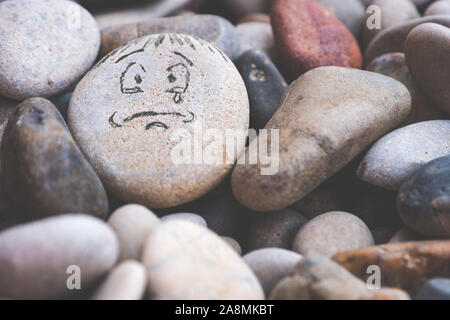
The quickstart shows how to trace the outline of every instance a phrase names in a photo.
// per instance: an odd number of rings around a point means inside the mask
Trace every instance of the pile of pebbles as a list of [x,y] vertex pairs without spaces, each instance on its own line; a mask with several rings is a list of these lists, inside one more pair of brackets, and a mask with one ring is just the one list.
[[[176,0],[130,1],[0,0],[0,299],[334,299],[450,299],[450,0],[371,0]],[[201,161],[176,163],[174,155],[190,155],[191,145],[178,154],[179,140],[195,134],[196,129],[237,132],[234,154],[213,153],[205,157],[213,142],[200,140]],[[278,132],[278,170],[263,175],[267,161],[246,162],[261,139],[246,139],[249,127],[259,132]],[[380,17],[379,29],[369,28],[375,7]],[[381,287],[370,286],[373,270],[377,271]]]

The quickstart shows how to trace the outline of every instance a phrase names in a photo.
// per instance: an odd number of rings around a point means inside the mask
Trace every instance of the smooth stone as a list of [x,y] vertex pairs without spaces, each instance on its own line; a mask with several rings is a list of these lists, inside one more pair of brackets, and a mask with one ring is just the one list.
[[147,281],[147,276],[145,266],[137,261],[129,260],[121,263],[114,267],[110,272],[107,277],[96,290],[92,298],[94,300],[141,300],[143,297],[145,292]]
[[373,145],[365,156],[358,169],[357,174],[360,179],[368,183],[390,190],[398,190],[413,172],[428,162],[443,156],[450,154],[450,120],[436,120],[417,123],[396,130],[384,136]]
[[316,252],[325,256],[330,257],[339,252],[367,247],[374,245],[374,239],[367,225],[360,219],[354,215],[344,212],[330,212],[318,216],[311,220],[301,227],[296,236],[293,242],[293,251],[303,255],[307,255],[313,252]]
[[159,218],[154,213],[143,206],[136,204],[129,204],[124,206],[123,206],[114,211],[108,221],[108,223],[113,229],[118,237],[119,245],[119,262],[127,260],[140,260],[144,244],[149,234],[159,226],[160,222]]
[[273,0],[244,0],[246,1],[238,0],[223,0],[224,4],[228,7],[232,14],[238,19],[247,15],[255,13],[264,13],[269,11]]
[[239,36],[234,26],[227,20],[219,16],[211,15],[190,15],[188,16],[178,16],[147,20],[138,23],[121,25],[116,27],[106,28],[101,31],[101,44],[100,55],[104,56],[113,50],[129,42],[145,35],[161,33],[180,33],[189,35],[200,38],[213,44],[223,51],[233,61],[238,58],[240,51],[240,43]]
[[430,237],[450,237],[450,154],[434,160],[426,164],[413,173],[401,187],[398,194],[397,203],[398,213],[408,227],[420,234]]
[[253,13],[255,14],[250,14],[246,16],[239,20],[238,24],[250,22],[262,22],[271,24],[270,23],[270,17],[268,14],[260,13]]
[[425,16],[440,15],[444,14],[445,15],[450,15],[450,1],[448,0],[440,0],[442,1],[437,1],[431,4],[427,9],[424,14]]
[[401,243],[415,241],[423,240],[422,237],[413,231],[406,227],[402,227],[389,241],[388,243]]
[[360,0],[318,0],[317,2],[321,4],[337,17],[347,28],[353,34],[356,39],[358,39],[362,30],[365,19],[366,10]]
[[430,280],[425,283],[419,291],[414,300],[450,300],[450,278],[436,278]]
[[[168,208],[195,200],[218,186],[232,168],[234,162],[245,144],[245,138],[249,123],[249,104],[245,84],[235,66],[220,49],[201,39],[179,34],[157,34],[142,37],[108,54],[85,76],[74,91],[68,111],[68,123],[75,139],[94,167],[110,192],[124,201],[139,203],[150,208]],[[226,130],[235,133],[237,153],[227,149],[226,153],[228,161],[224,161],[224,155],[212,148],[221,142],[203,143],[197,139],[199,130],[207,133],[211,130],[225,138]],[[193,139],[199,147],[195,152],[190,152]]]
[[[391,27],[381,32],[373,39],[364,52],[364,60],[366,64],[370,63],[373,59],[386,53],[397,52],[404,52],[406,38],[411,31],[416,27],[422,24],[431,22],[443,25],[443,26],[450,27],[450,16],[446,15],[437,15],[435,16],[424,17],[411,20],[396,26]],[[410,70],[412,73],[411,67]]]
[[93,217],[81,214],[70,214],[45,219],[11,228],[0,233],[0,296],[16,299],[46,299],[66,297],[79,294],[79,290],[69,290],[67,284],[71,275],[75,275],[74,271],[68,268],[72,266],[78,266],[81,273],[81,291],[85,291],[111,269],[117,260],[118,252],[118,246],[115,234],[107,225],[100,220]]
[[234,239],[230,237],[224,236],[220,237],[228,244],[229,244],[232,249],[239,255],[243,254],[242,253],[242,250],[240,244]]
[[245,261],[256,275],[264,290],[266,296],[269,296],[272,290],[280,280],[289,275],[295,266],[302,258],[302,256],[294,252],[288,250],[277,248],[265,248],[250,252],[243,257]]
[[272,27],[270,23],[254,22],[246,22],[248,23],[237,24],[236,29],[240,39],[240,55],[249,50],[259,50],[265,52],[273,61],[277,61],[277,50],[273,34]]
[[314,253],[303,258],[295,267],[291,275],[281,280],[273,290],[270,296],[270,300],[410,300],[409,295],[401,290],[388,288],[383,288],[379,290],[373,290],[369,289],[366,283],[357,278],[340,266],[329,259],[319,254]]
[[191,213],[173,213],[175,214],[171,214],[161,217],[161,221],[166,221],[174,219],[177,219],[192,222],[204,227],[207,227],[207,223],[205,219],[201,216],[197,214]]
[[282,75],[267,54],[259,50],[249,50],[241,55],[237,62],[237,66],[245,82],[250,102],[250,127],[256,129],[262,129],[271,118],[278,108],[282,97],[288,86]]
[[280,60],[284,68],[285,73],[289,80],[294,80],[307,71],[322,66],[333,65],[354,68],[360,68],[362,63],[361,52],[357,42],[349,30],[325,8],[313,0],[275,0],[271,12],[271,19],[275,40],[278,46]]
[[364,280],[371,276],[367,272],[367,268],[372,265],[379,266],[383,285],[401,288],[414,295],[425,280],[435,277],[450,277],[450,271],[449,267],[450,259],[450,241],[424,241],[422,242],[412,242],[389,244],[360,249],[339,253],[333,257],[333,260],[351,272],[351,273]]
[[414,78],[425,93],[435,104],[438,108],[450,115],[450,89],[448,85],[450,78],[450,61],[448,58],[448,52],[450,52],[450,28],[432,23],[425,23],[413,29],[408,36],[405,43],[405,54],[407,63]]
[[87,213],[105,219],[108,213],[108,200],[101,181],[74,141],[60,113],[50,101],[42,98],[30,98],[18,105],[11,116],[4,133],[1,149],[1,163],[6,192],[13,203],[31,219],[67,213]]
[[148,275],[148,289],[150,298],[160,300],[226,300],[230,299],[235,300],[257,300],[264,299],[264,292],[256,277],[244,261],[227,243],[214,233],[205,228],[190,222],[173,220],[162,223],[155,231],[151,233],[145,245],[142,260],[147,269]]
[[[346,165],[362,151],[384,134],[394,128],[406,118],[410,111],[411,97],[406,87],[394,79],[371,72],[339,67],[321,67],[308,72],[291,84],[279,109],[268,123],[264,129],[279,129],[279,171],[273,175],[260,175],[263,164],[238,164],[233,171],[232,184],[234,195],[244,206],[257,211],[274,211],[290,206],[301,199]],[[248,149],[240,157],[248,155]]]
[[[32,97],[49,97],[63,92],[75,84],[92,65],[95,61],[100,46],[100,36],[98,28],[91,14],[76,3],[70,1],[52,0],[45,1],[35,0],[24,0],[22,1],[5,1],[0,3],[0,95],[17,100],[22,100]],[[71,12],[77,15],[78,20],[70,19]]]
[[291,209],[285,209],[283,210],[266,213],[259,213],[254,216],[250,225],[249,230],[248,243],[247,247],[248,251],[252,251],[263,248],[278,248],[291,249],[294,238],[298,231],[307,221],[307,219],[299,213]]
[[[415,5],[409,0],[376,0],[371,4],[378,6],[380,13],[380,19],[381,29],[369,29],[366,22],[363,27],[362,40],[364,47],[368,47],[367,46],[375,36],[384,30],[389,28],[403,23],[410,20],[415,19],[420,17],[420,14],[417,9]],[[366,21],[370,22],[369,18],[374,14],[371,12],[366,14]]]

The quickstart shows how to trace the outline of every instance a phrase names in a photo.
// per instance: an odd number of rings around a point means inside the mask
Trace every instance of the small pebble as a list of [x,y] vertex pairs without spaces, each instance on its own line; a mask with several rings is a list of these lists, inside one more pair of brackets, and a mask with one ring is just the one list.
[[241,54],[251,49],[258,50],[265,52],[273,61],[277,61],[277,49],[275,43],[273,34],[272,27],[269,23],[255,22],[248,22],[246,23],[242,23],[236,26],[236,30],[239,36],[240,40],[240,48]]

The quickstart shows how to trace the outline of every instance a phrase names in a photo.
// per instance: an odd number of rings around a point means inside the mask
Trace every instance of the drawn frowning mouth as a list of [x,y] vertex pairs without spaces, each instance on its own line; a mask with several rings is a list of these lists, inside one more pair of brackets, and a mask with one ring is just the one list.
[[[123,127],[130,122],[136,119],[143,118],[150,118],[160,116],[166,116],[178,118],[184,123],[189,123],[193,122],[196,118],[195,114],[190,111],[187,111],[188,115],[178,112],[165,112],[147,111],[136,113],[130,116],[125,118],[122,122],[118,122],[114,119],[117,113],[117,110],[110,116],[109,121],[111,127],[115,128],[119,128]],[[153,128],[162,128],[166,130],[169,128],[168,125],[158,120],[159,121],[153,121],[149,123],[145,126],[145,131]]]

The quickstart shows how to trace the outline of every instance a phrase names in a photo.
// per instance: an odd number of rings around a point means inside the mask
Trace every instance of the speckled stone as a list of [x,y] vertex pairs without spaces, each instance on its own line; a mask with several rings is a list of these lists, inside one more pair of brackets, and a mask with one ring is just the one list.
[[302,256],[294,252],[288,250],[277,248],[266,248],[262,249],[256,250],[245,255],[243,258],[255,274],[263,287],[265,292],[266,296],[270,295],[271,291],[279,281],[290,274],[294,267],[302,258]]
[[92,65],[96,58],[100,43],[100,34],[94,19],[84,8],[71,1],[49,0],[26,0],[22,1],[5,1],[0,3],[0,94],[13,99],[20,100],[36,96],[47,97],[58,94],[75,84]]
[[119,261],[132,260],[140,260],[145,241],[150,233],[158,226],[160,222],[157,216],[152,212],[143,206],[135,204],[129,204],[124,206],[123,206],[114,211],[108,221],[108,223],[114,230],[117,235],[119,243]]
[[[195,135],[200,131],[214,130],[225,137],[226,130],[237,130],[237,151],[244,147],[246,130],[249,125],[249,102],[244,82],[234,65],[219,48],[201,39],[179,34],[157,34],[142,37],[112,52],[101,60],[78,85],[72,97],[68,112],[68,122],[75,139],[94,167],[110,192],[125,201],[143,204],[151,208],[166,208],[186,203],[202,196],[218,185],[232,168],[232,162],[238,156],[228,149],[228,162],[218,152],[212,153],[210,143],[201,143]],[[192,153],[190,144],[195,138],[200,147]],[[182,155],[180,151],[184,151],[182,145],[188,145],[190,155],[186,152]],[[207,158],[201,161],[199,149]]]
[[18,105],[11,116],[5,130],[0,153],[5,189],[11,201],[31,219],[67,213],[82,213],[91,214],[101,218],[106,218],[108,211],[108,200],[102,184],[99,178],[83,155],[74,141],[62,117],[54,105],[48,100],[41,98],[30,98]]
[[188,16],[178,16],[147,20],[142,22],[103,29],[101,33],[101,50],[100,54],[103,56],[120,46],[124,45],[128,42],[145,35],[161,33],[179,33],[186,34],[203,39],[215,45],[224,52],[233,60],[237,59],[240,53],[240,44],[239,37],[235,28],[229,21],[219,16],[211,15],[192,15]]
[[313,252],[319,253],[327,257],[330,257],[339,252],[366,247],[374,245],[374,239],[369,229],[365,223],[357,217],[349,213],[343,212],[330,212],[318,216],[304,224],[298,232],[293,242],[293,251],[303,255],[307,255]]
[[340,266],[327,258],[319,254],[310,254],[302,259],[295,267],[291,275],[281,280],[273,290],[269,299],[276,300],[410,300],[409,295],[401,290],[388,288],[384,288],[379,290],[370,290],[366,283],[357,278]]
[[[433,101],[438,108],[450,115],[450,89],[448,85],[450,81],[450,59],[448,59],[448,52],[450,52],[450,28],[441,25],[430,23],[425,23],[413,29],[408,36],[405,43],[405,54],[408,65],[414,78],[427,96]],[[450,18],[450,15],[446,17]]]
[[107,277],[102,283],[99,288],[97,288],[92,298],[94,300],[141,300],[143,297],[145,292],[147,281],[146,267],[137,261],[129,260],[121,263],[114,267],[110,272]]
[[277,61],[277,50],[273,34],[272,27],[270,23],[256,22],[248,22],[236,25],[236,30],[239,36],[240,40],[240,50],[241,54],[249,50],[259,50],[265,52],[273,61]]
[[42,299],[62,297],[67,297],[79,293],[79,290],[68,290],[67,281],[70,276],[74,275],[73,271],[67,272],[69,266],[79,266],[81,273],[81,287],[82,291],[86,290],[112,268],[116,261],[118,254],[118,246],[116,237],[112,230],[103,222],[90,216],[73,214],[53,217],[8,229],[0,233],[0,296],[16,299]]
[[201,226],[207,227],[207,223],[205,219],[201,216],[193,213],[173,213],[175,214],[171,214],[161,217],[161,221],[167,221],[169,220],[176,219],[193,222]]
[[344,267],[358,277],[365,279],[371,275],[367,273],[367,268],[372,265],[378,265],[380,268],[382,285],[396,287],[404,289],[414,295],[423,283],[428,279],[435,277],[450,277],[450,241],[426,241],[422,242],[412,242],[388,244],[339,253],[333,257],[333,260]]
[[400,188],[397,200],[397,205],[399,214],[407,226],[418,233],[430,237],[443,237],[448,238],[450,235],[450,155],[434,160],[426,164],[413,173]]
[[[374,141],[403,121],[410,111],[411,97],[406,87],[394,79],[371,72],[339,67],[321,67],[310,71],[299,78],[289,87],[279,108],[265,128],[279,130],[279,171],[273,175],[260,175],[262,164],[238,164],[233,171],[232,184],[234,195],[244,206],[257,211],[270,211],[277,210],[290,206],[300,200],[327,179],[341,169]],[[247,156],[248,150],[240,156]]]
[[419,291],[414,300],[450,300],[450,278],[436,278],[430,280],[425,283]]
[[242,250],[240,244],[234,239],[230,237],[224,236],[220,237],[228,244],[229,244],[232,249],[239,255],[243,254],[242,253]]
[[226,300],[231,299],[235,300],[248,299],[255,300],[264,299],[264,292],[256,277],[240,256],[223,240],[215,234],[207,229],[190,222],[173,220],[162,223],[160,227],[150,234],[144,249],[142,260],[147,269],[148,275],[148,289],[150,298],[154,299],[195,300]]
[[424,16],[438,15],[447,14],[445,15],[450,15],[450,1],[448,0],[440,0],[442,1],[437,1],[433,3],[429,6],[425,12]]

